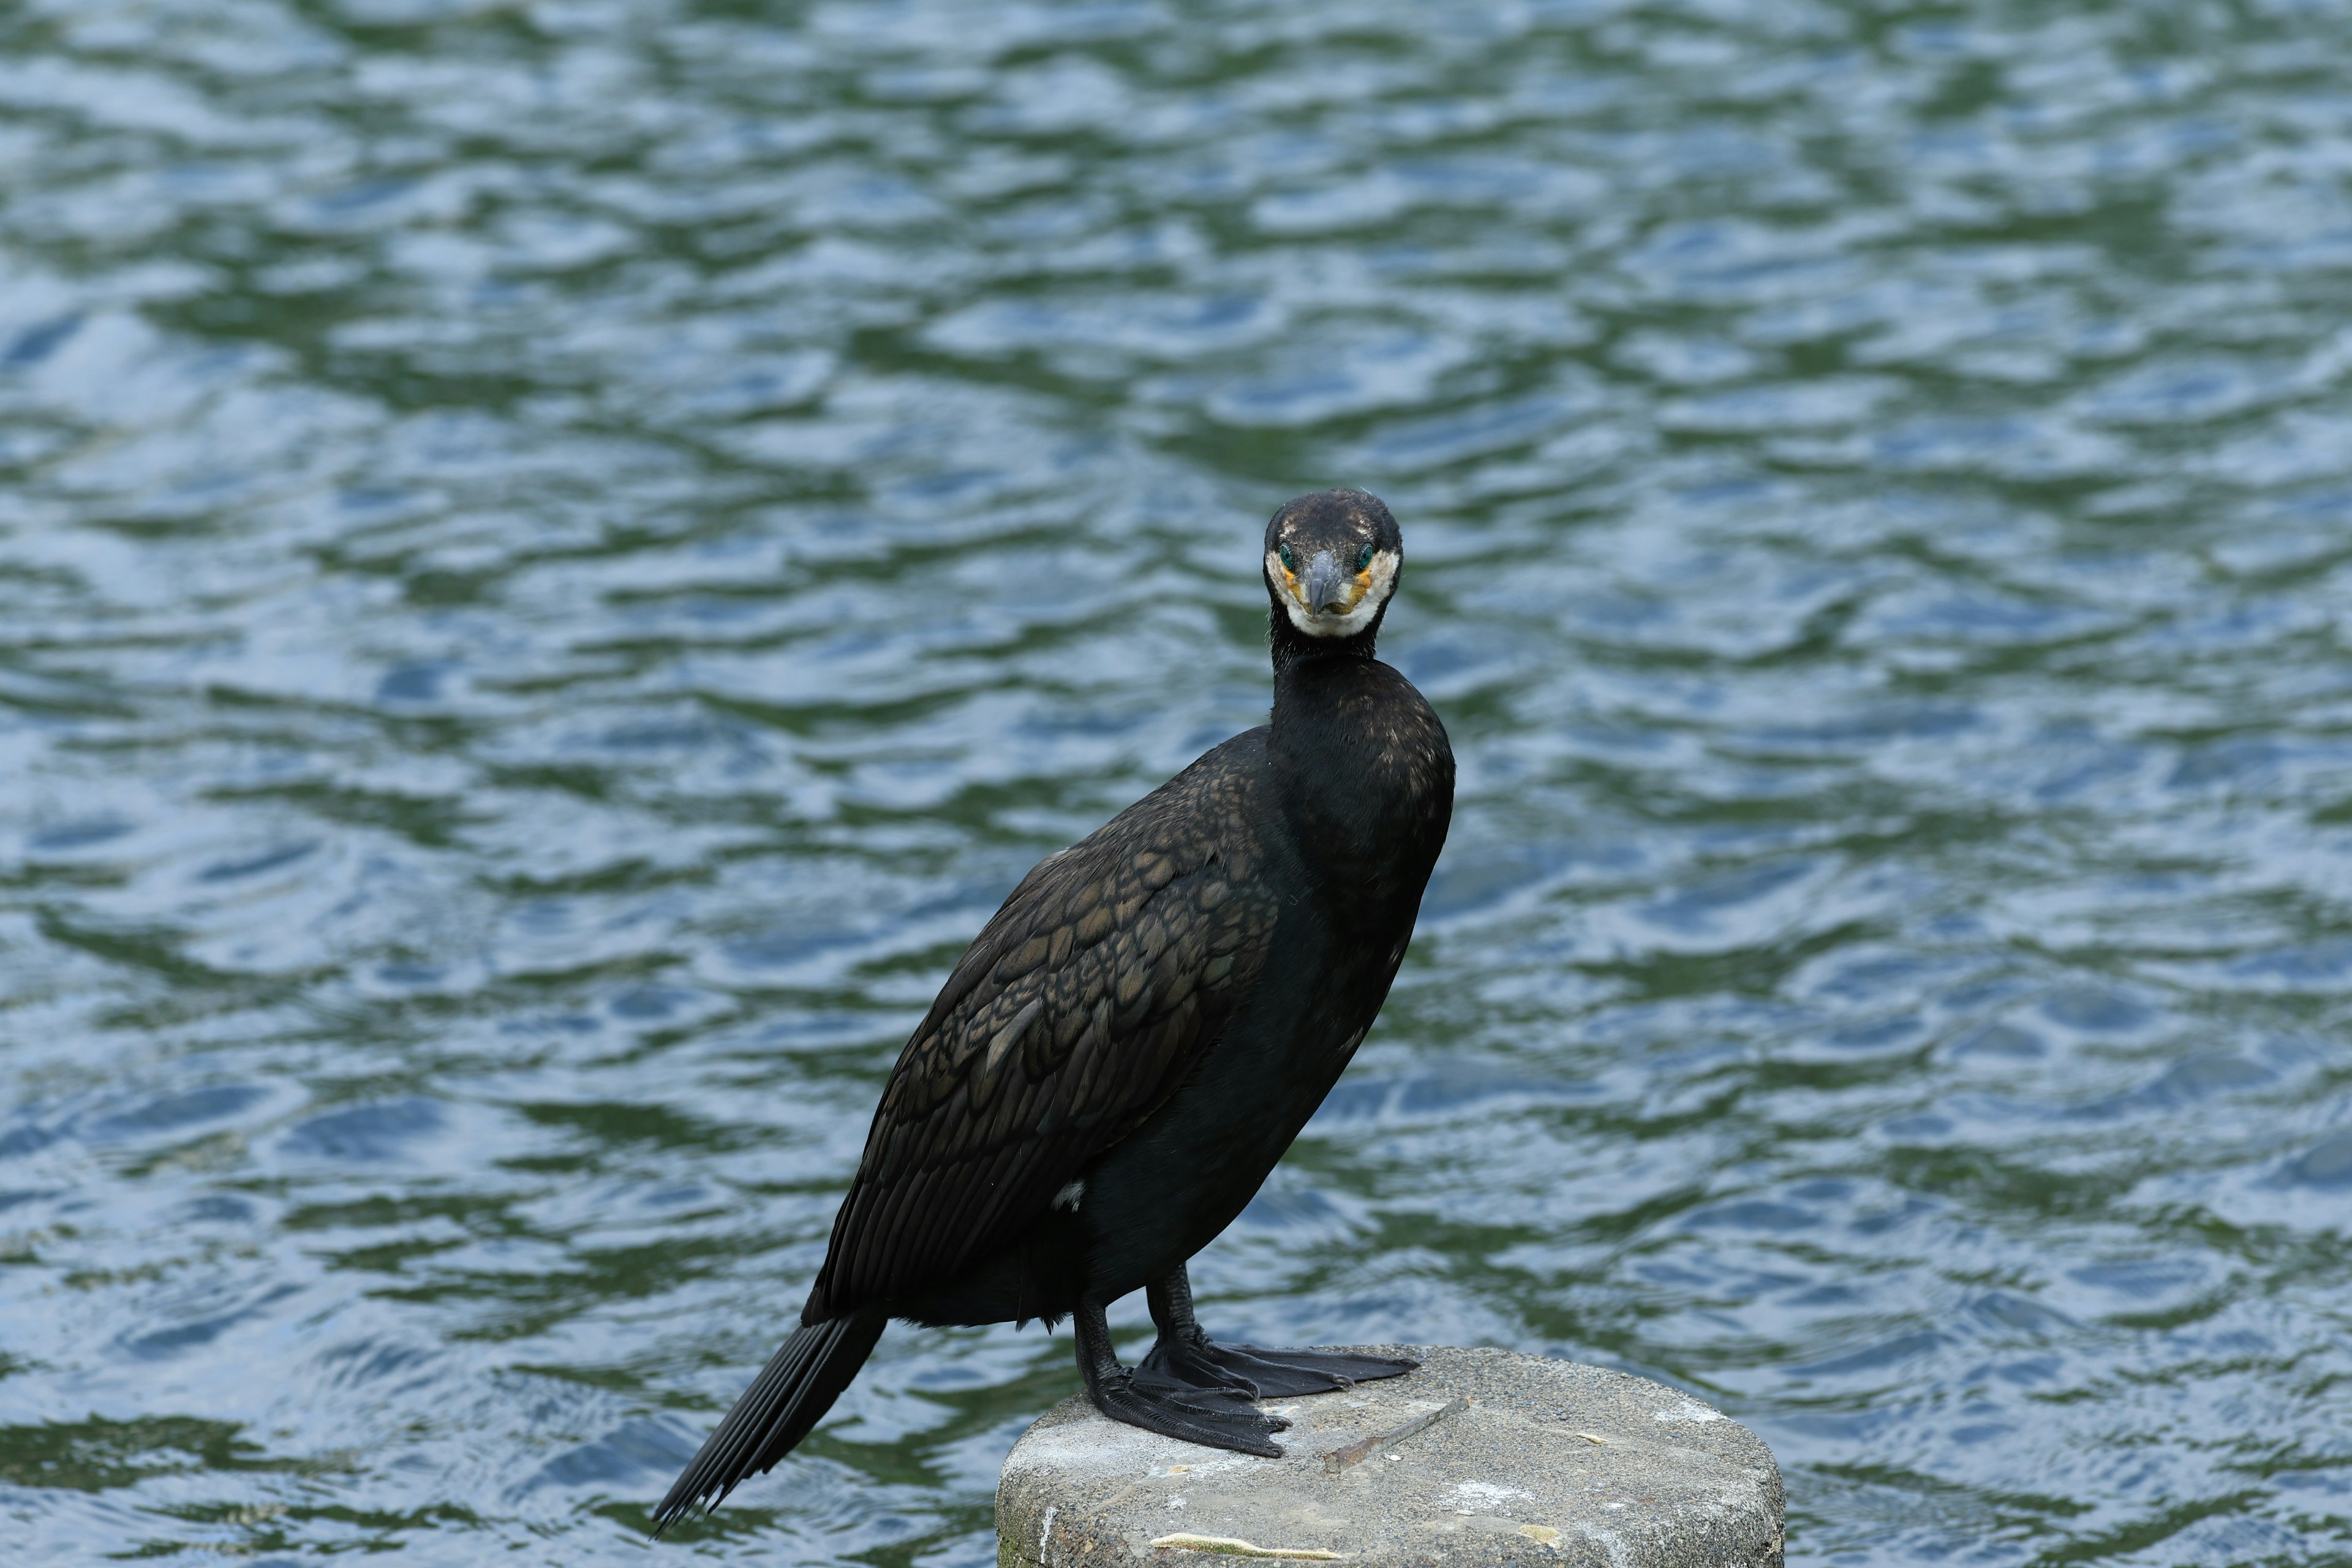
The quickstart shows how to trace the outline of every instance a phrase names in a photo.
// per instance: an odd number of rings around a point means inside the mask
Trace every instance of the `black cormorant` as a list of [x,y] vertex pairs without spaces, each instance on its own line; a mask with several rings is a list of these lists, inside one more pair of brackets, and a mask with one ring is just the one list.
[[[1023,879],[961,958],[894,1067],[799,1326],[725,1417],[656,1510],[656,1531],[782,1458],[846,1387],[892,1317],[932,1326],[1073,1317],[1078,1363],[1092,1399],[1107,1416],[1203,1445],[1274,1457],[1284,1423],[1252,1401],[1321,1391],[1410,1370],[1407,1361],[1214,1343],[1194,1321],[1185,1262],[1235,1218],[1333,1085],[1374,1020],[1398,970],[1450,821],[1454,766],[1444,728],[1406,679],[1374,658],[1374,639],[1401,574],[1401,537],[1384,503],[1363,491],[1334,490],[1295,499],[1276,513],[1264,536],[1275,688],[1271,722],[1226,741],[1077,845],[1045,858]],[[1107,1305],[1142,1287],[1159,1339],[1137,1369],[1119,1365],[1105,1320]]]

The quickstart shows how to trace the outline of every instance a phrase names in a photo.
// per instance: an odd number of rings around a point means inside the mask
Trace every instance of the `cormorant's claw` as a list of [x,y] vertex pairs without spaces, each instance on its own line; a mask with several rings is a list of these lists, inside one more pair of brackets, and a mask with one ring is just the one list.
[[1415,1369],[1419,1363],[1410,1360],[1353,1353],[1297,1349],[1269,1349],[1244,1344],[1220,1344],[1202,1338],[1193,1342],[1162,1334],[1140,1365],[1145,1369],[1197,1389],[1244,1392],[1253,1398],[1279,1398],[1339,1390],[1357,1383],[1401,1375]]
[[1273,1434],[1288,1429],[1289,1421],[1257,1411],[1247,1395],[1230,1389],[1193,1387],[1149,1370],[1121,1373],[1103,1379],[1090,1391],[1096,1405],[1105,1415],[1144,1429],[1202,1446],[1270,1458],[1282,1458],[1283,1449],[1270,1440]]

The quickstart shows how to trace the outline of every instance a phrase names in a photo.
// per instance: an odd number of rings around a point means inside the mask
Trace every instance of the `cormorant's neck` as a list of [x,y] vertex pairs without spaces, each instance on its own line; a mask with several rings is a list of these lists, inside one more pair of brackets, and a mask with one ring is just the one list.
[[1314,637],[1300,632],[1279,605],[1270,609],[1270,639],[1272,660],[1279,686],[1283,673],[1305,661],[1319,659],[1373,659],[1379,624],[1378,618],[1355,636],[1344,638]]
[[1286,626],[1285,617],[1275,626],[1274,700],[1267,742],[1269,762],[1284,818],[1311,877],[1327,897],[1326,917],[1349,928],[1406,920],[1444,841],[1452,797],[1454,763],[1441,721],[1402,674],[1372,658],[1374,626],[1347,640],[1307,637]]

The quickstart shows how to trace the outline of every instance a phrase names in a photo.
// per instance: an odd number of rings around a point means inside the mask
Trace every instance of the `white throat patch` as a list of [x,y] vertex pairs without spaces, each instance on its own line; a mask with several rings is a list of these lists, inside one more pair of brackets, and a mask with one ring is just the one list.
[[1352,598],[1345,611],[1336,607],[1318,615],[1309,610],[1303,597],[1303,584],[1298,575],[1284,567],[1276,552],[1266,552],[1264,568],[1294,626],[1305,635],[1319,637],[1350,637],[1365,629],[1392,593],[1401,562],[1398,552],[1382,550],[1374,555],[1368,568],[1351,579]]

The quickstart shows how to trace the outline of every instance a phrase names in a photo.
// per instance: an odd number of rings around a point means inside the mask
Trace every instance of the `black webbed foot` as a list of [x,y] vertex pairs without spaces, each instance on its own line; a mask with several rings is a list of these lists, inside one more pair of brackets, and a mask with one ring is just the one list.
[[1194,1388],[1146,1370],[1122,1371],[1091,1390],[1096,1405],[1108,1416],[1139,1427],[1207,1447],[1279,1458],[1284,1450],[1271,1439],[1274,1434],[1289,1428],[1289,1421],[1263,1413],[1245,1395],[1227,1390]]
[[1255,1378],[1226,1365],[1228,1347],[1218,1346],[1202,1338],[1187,1338],[1162,1333],[1139,1365],[1142,1369],[1193,1389],[1224,1389],[1251,1399],[1267,1396]]
[[1338,1390],[1356,1383],[1402,1375],[1420,1364],[1410,1360],[1301,1349],[1268,1349],[1244,1344],[1219,1344],[1210,1340],[1195,1321],[1188,1272],[1181,1264],[1165,1278],[1148,1288],[1147,1300],[1160,1337],[1141,1366],[1196,1388],[1244,1391],[1255,1398],[1280,1398]]
[[1243,1391],[1256,1398],[1279,1398],[1342,1389],[1355,1383],[1401,1375],[1415,1369],[1419,1363],[1409,1360],[1345,1352],[1295,1349],[1270,1349],[1244,1344],[1220,1344],[1204,1338],[1180,1338],[1163,1333],[1141,1364],[1143,1368],[1194,1388]]
[[1148,1367],[1132,1370],[1118,1365],[1099,1303],[1080,1302],[1073,1314],[1080,1367],[1094,1403],[1104,1415],[1129,1425],[1203,1446],[1276,1458],[1284,1451],[1271,1440],[1273,1435],[1288,1428],[1290,1422],[1257,1410],[1248,1391],[1227,1386],[1198,1386]]

